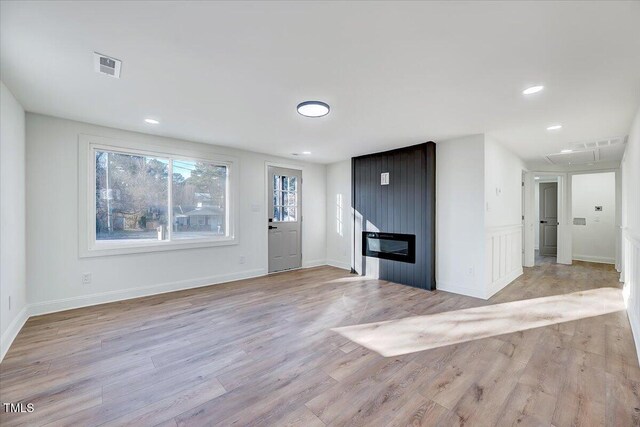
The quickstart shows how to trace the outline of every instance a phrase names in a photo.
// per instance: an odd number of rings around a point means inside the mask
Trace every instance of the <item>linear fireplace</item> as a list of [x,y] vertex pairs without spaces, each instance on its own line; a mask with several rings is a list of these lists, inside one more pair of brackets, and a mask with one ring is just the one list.
[[436,196],[435,175],[436,163],[435,143],[429,142],[404,148],[352,158],[352,177],[353,239],[353,254],[352,271],[357,274],[429,290],[435,290],[435,210]]
[[362,231],[362,255],[372,257],[410,263],[415,263],[415,235],[411,234],[388,233],[372,232]]

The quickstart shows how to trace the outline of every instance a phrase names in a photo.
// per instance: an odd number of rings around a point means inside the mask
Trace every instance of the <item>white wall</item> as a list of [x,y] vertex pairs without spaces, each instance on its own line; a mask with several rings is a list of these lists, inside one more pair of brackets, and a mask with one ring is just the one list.
[[353,238],[352,232],[353,219],[351,205],[351,159],[327,165],[327,194],[326,198],[327,212],[326,234],[327,250],[327,264],[346,269],[351,269],[351,262]]
[[[0,330],[1,334],[0,351],[0,361],[5,353],[27,318],[26,303],[25,205],[25,112],[4,84],[0,81],[0,245]],[[8,305],[11,298],[11,306]]]
[[436,274],[437,289],[483,298],[486,296],[484,280],[485,257],[485,229],[484,138],[482,134],[440,142],[436,144]]
[[[266,248],[267,244],[265,201],[265,160],[303,168],[303,266],[322,265],[326,259],[326,166],[311,164],[222,147],[215,147],[219,152],[239,159],[240,179],[239,192],[240,204],[239,245],[79,259],[78,254],[78,134],[86,134],[107,137],[133,142],[191,145],[195,148],[201,144],[119,130],[29,113],[26,118],[27,166],[27,220],[28,298],[33,313],[40,313],[119,299],[261,275],[267,272]],[[92,272],[92,284],[81,285],[81,273]],[[245,256],[245,264],[240,264],[240,256]],[[259,206],[258,212],[252,211],[252,206]]]
[[639,187],[640,179],[640,110],[639,108],[632,125],[624,158],[621,165],[622,185],[622,229],[623,233],[622,240],[622,267],[623,273],[621,277],[624,282],[624,294],[629,318],[635,338],[637,352],[640,357],[640,191]]
[[485,297],[488,298],[503,288],[523,273],[522,266],[522,235],[523,231],[522,226],[523,204],[522,195],[523,187],[522,174],[526,167],[523,161],[517,156],[498,142],[489,137],[485,137],[484,167],[485,217],[485,239],[486,249],[485,282],[486,288]]
[[517,226],[521,225],[522,207],[522,172],[526,168],[524,162],[516,155],[491,138],[485,137],[485,154],[484,158],[485,168],[485,200],[486,204],[485,227]]
[[[586,225],[572,225],[572,247],[573,259],[594,262],[615,263],[616,227],[616,185],[614,172],[587,174],[577,174],[572,176],[572,218],[586,218]],[[595,211],[595,206],[603,206],[603,211]]]

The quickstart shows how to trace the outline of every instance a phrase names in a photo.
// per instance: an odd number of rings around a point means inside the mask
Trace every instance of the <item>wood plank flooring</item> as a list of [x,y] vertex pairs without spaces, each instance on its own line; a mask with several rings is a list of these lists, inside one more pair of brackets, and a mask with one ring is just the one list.
[[429,292],[390,283],[358,277],[332,267],[322,267],[91,307],[31,318],[18,336],[0,367],[0,393],[2,402],[34,403],[35,412],[20,414],[0,413],[1,425],[68,426],[126,425],[145,426],[261,425],[294,426],[551,426],[640,426],[640,372],[628,320],[624,311],[387,358],[383,357],[331,331],[335,327],[435,313],[604,287],[618,287],[617,274],[610,266],[584,263],[568,266],[542,262],[487,302],[444,292]]

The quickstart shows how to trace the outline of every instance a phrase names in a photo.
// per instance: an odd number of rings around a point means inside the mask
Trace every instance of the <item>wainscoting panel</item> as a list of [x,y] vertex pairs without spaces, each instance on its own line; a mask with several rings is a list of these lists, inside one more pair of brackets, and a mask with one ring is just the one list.
[[518,224],[509,226],[491,227],[486,229],[486,283],[487,294],[485,298],[489,298],[514,280],[518,277],[523,274],[522,263],[522,225]]
[[633,333],[637,352],[640,362],[640,264],[640,233],[636,233],[627,228],[622,230],[623,250],[623,274],[624,288],[623,293],[629,319]]

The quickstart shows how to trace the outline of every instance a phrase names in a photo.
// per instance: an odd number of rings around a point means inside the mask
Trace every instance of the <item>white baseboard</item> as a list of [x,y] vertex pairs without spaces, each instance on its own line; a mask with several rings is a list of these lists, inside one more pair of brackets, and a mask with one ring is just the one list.
[[29,307],[25,306],[11,322],[8,328],[2,335],[0,339],[0,363],[4,358],[11,345],[29,317]]
[[478,290],[479,289],[472,288],[456,285],[451,284],[441,280],[436,280],[436,288],[437,290],[449,292],[477,298],[486,299],[484,293],[482,289]]
[[327,265],[327,261],[324,259],[316,259],[318,260],[313,260],[303,261],[302,266],[302,268],[308,268],[322,266]]
[[640,321],[637,317],[633,310],[627,310],[628,318],[631,326],[633,338],[634,338],[634,342],[636,349],[636,353],[640,364]]
[[351,271],[351,267],[350,263],[347,263],[340,261],[328,259],[326,262],[327,265]]
[[485,299],[489,299],[524,273],[522,267],[520,267],[515,269],[501,278],[487,285],[487,294]]
[[263,269],[256,269],[242,272],[223,275],[219,275],[189,280],[171,282],[155,285],[93,294],[42,302],[34,303],[29,305],[29,315],[32,316],[40,315],[72,309],[125,300],[135,298],[201,287],[233,281],[263,276],[268,273]]
[[588,262],[598,263],[611,264],[615,264],[615,260],[614,258],[594,256],[586,255],[574,254],[572,258],[574,260]]

